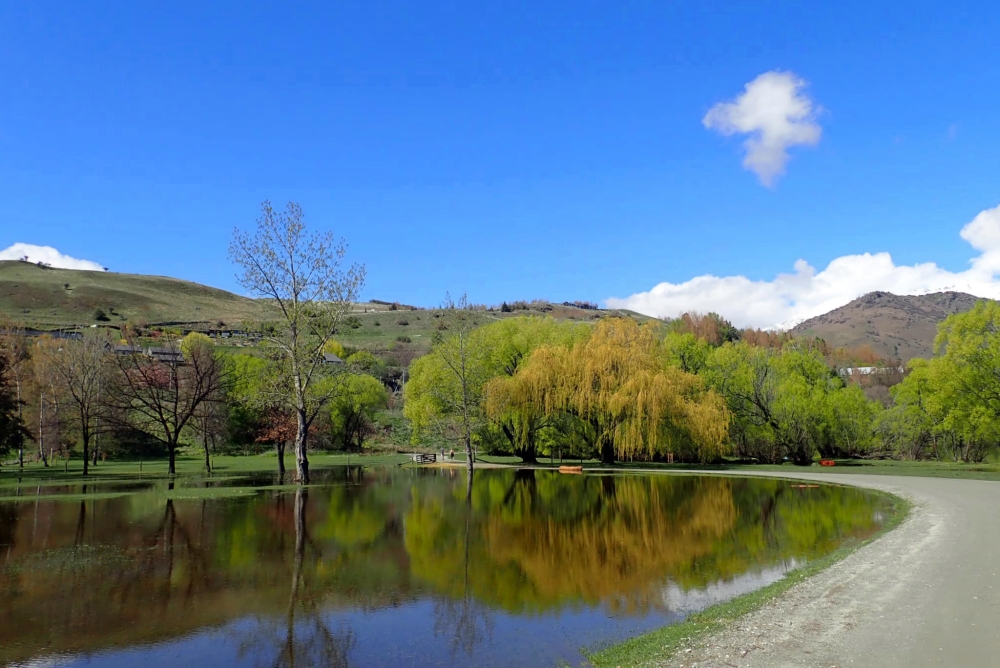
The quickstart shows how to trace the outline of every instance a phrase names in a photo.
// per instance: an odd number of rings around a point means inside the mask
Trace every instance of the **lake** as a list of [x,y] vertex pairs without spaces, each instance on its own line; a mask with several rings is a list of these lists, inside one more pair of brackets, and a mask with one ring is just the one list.
[[19,488],[20,501],[0,501],[0,665],[63,666],[407,666],[586,666],[583,652],[682,620],[693,611],[778,580],[787,571],[875,533],[889,510],[883,497],[858,489],[774,479],[681,475],[564,475],[556,472],[506,469],[477,471],[469,499],[463,470],[341,467],[315,471],[316,484],[304,489],[276,485],[272,476],[180,479],[169,487],[166,482]]

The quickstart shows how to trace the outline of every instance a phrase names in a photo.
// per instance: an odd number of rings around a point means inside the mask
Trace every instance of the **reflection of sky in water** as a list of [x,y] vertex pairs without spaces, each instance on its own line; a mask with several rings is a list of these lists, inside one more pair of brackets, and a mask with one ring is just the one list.
[[[462,647],[453,648],[455,626],[441,620],[441,605],[430,599],[372,612],[350,611],[327,611],[321,614],[326,629],[347,647],[347,667],[360,668],[379,666],[408,666],[432,668],[454,666],[532,666],[583,665],[581,649],[607,645],[681,620],[688,614],[778,581],[784,574],[800,565],[793,560],[688,592],[669,582],[663,589],[664,604],[670,612],[654,612],[641,617],[609,616],[603,608],[571,610],[534,616],[517,616],[476,607],[476,643],[471,655]],[[168,642],[126,650],[71,657],[47,657],[15,665],[19,668],[82,668],[95,665],[104,668],[176,668],[180,666],[233,666],[251,668],[275,666],[286,641],[284,619],[245,618],[213,630],[205,630]],[[316,632],[314,623],[300,622],[296,626],[296,644],[306,647]],[[302,651],[302,666],[326,665],[310,658]]]

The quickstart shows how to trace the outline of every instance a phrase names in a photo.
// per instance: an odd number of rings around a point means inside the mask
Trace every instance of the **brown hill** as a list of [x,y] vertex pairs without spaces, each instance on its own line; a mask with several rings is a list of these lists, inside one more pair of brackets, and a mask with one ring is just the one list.
[[938,324],[950,315],[969,310],[980,299],[966,293],[945,292],[914,296],[901,296],[886,292],[872,292],[826,314],[809,319],[793,328],[791,332],[796,336],[821,337],[832,346],[850,348],[869,345],[876,354],[889,358],[899,358],[905,362],[915,357],[930,357],[933,353],[933,344]]

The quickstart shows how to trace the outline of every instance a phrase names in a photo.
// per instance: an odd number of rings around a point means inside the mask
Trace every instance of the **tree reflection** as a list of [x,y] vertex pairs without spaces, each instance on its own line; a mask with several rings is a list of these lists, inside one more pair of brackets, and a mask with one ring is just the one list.
[[[355,642],[353,631],[347,627],[332,631],[324,618],[317,593],[305,582],[306,546],[312,547],[317,562],[322,559],[322,552],[310,538],[306,520],[307,514],[308,490],[299,486],[294,497],[294,516],[295,538],[290,592],[283,627],[276,623],[269,624],[269,628],[254,627],[240,645],[240,655],[255,657],[260,664],[277,668],[295,668],[299,666],[328,666],[332,668],[346,668],[349,664],[349,653]],[[284,506],[282,495],[279,499],[279,508]],[[268,656],[276,657],[267,661]]]
[[470,587],[470,571],[474,567],[470,560],[471,525],[473,516],[472,501],[472,486],[473,472],[469,471],[467,478],[464,517],[463,547],[461,568],[462,574],[462,585],[461,596],[457,598],[436,598],[434,606],[434,636],[451,636],[450,647],[453,654],[460,649],[471,655],[478,646],[489,639],[492,633],[492,617],[488,608],[477,601]]
[[34,648],[79,652],[182,636],[198,628],[225,628],[243,659],[264,666],[347,665],[358,640],[352,628],[337,621],[360,611],[379,611],[417,600],[433,602],[432,633],[455,652],[475,653],[491,642],[497,614],[536,615],[570,609],[601,608],[614,615],[666,610],[665,585],[690,590],[788,560],[807,561],[834,549],[845,540],[865,538],[877,529],[872,497],[857,490],[833,487],[797,488],[786,481],[690,476],[569,476],[543,470],[478,470],[473,487],[459,471],[354,469],[334,472],[334,484],[221,499],[164,499],[166,488],[116,498],[0,504],[0,550],[6,555],[0,585],[0,664],[30,659]]

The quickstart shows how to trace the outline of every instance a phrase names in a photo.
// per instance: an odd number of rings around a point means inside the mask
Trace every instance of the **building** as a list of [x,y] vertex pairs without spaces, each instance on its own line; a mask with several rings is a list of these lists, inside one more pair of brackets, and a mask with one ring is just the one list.
[[118,343],[112,346],[113,351],[116,356],[125,356],[142,354],[144,350],[140,347],[142,346]]
[[182,364],[184,361],[183,355],[178,348],[172,346],[168,347],[151,347],[145,350],[146,355],[158,361],[170,364]]

